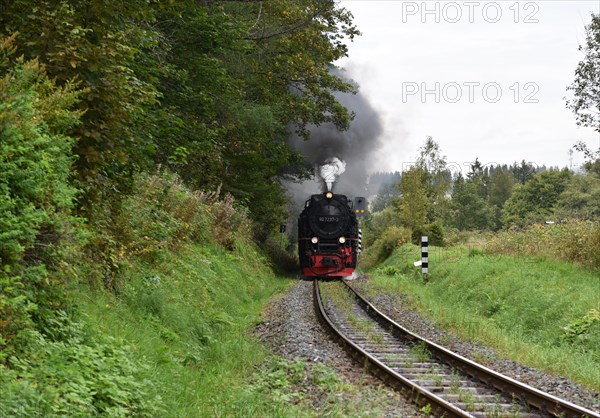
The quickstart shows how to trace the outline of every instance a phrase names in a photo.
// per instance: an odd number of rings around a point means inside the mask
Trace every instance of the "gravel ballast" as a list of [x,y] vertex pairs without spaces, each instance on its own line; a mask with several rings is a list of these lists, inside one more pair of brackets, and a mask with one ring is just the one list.
[[[255,329],[255,335],[274,353],[290,360],[301,359],[314,363],[322,363],[334,369],[339,377],[349,384],[358,386],[358,391],[336,394],[338,403],[352,402],[356,409],[354,416],[420,417],[427,416],[419,413],[417,409],[392,389],[388,388],[379,380],[363,370],[337,343],[333,342],[317,319],[312,298],[312,281],[301,280],[284,295],[271,302],[262,314],[263,320]],[[315,397],[312,401],[314,412],[318,416],[322,401],[319,394],[306,394]]]

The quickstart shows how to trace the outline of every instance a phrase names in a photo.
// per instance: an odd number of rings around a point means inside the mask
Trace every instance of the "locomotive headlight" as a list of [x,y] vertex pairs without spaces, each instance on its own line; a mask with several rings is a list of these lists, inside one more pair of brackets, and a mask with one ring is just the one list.
[[341,236],[339,239],[339,243],[344,244],[346,240],[345,237]]
[[311,241],[313,244],[317,244],[318,243],[318,239],[316,236],[311,238]]
[[333,193],[329,191],[329,192],[326,193],[326,198],[328,199],[332,199],[333,197]]

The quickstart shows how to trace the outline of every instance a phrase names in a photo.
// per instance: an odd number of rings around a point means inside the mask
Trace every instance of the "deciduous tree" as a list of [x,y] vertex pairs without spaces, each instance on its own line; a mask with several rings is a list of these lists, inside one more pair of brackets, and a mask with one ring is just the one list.
[[414,230],[421,228],[427,223],[427,215],[430,209],[431,204],[426,192],[426,172],[419,166],[413,166],[407,171],[403,172],[401,181],[399,184],[401,195],[397,201],[397,205],[402,222],[407,226]]
[[552,214],[560,195],[565,189],[572,175],[570,171],[566,168],[562,170],[549,170],[536,175],[527,183],[516,188],[511,196],[506,202],[502,211],[502,220],[504,226],[523,226],[529,223],[536,222],[542,222],[548,219]]
[[451,174],[446,165],[446,156],[442,155],[441,149],[438,143],[430,136],[427,136],[424,146],[420,148],[420,154],[417,160],[417,164],[422,170],[424,174],[424,187],[430,202],[428,214],[428,218],[430,222],[441,219],[446,219],[448,215],[448,203],[447,194],[451,187]]
[[585,45],[580,45],[579,50],[584,52],[584,58],[579,63],[575,72],[575,81],[566,89],[573,92],[574,97],[566,102],[568,108],[574,112],[577,124],[593,128],[595,131],[600,132],[600,14],[592,14],[592,19],[590,24],[585,27],[586,33],[586,40]]

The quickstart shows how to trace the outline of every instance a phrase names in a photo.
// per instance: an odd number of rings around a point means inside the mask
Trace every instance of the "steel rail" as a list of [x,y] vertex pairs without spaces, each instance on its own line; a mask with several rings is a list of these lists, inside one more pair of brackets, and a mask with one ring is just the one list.
[[350,285],[347,281],[342,281],[355,296],[364,310],[381,325],[389,329],[397,337],[414,342],[426,345],[432,356],[472,377],[485,383],[504,393],[522,400],[542,411],[554,416],[564,418],[600,418],[600,414],[554,396],[523,383],[501,374],[451,351],[410,331],[398,324],[380,311]]
[[431,405],[432,411],[439,415],[436,416],[451,418],[449,417],[474,418],[474,416],[460,409],[443,399],[402,376],[356,344],[337,328],[329,318],[322,301],[317,278],[313,283],[313,288],[314,300],[316,311],[321,322],[327,326],[336,338],[349,353],[353,357],[361,361],[366,367],[373,366],[377,375],[389,384],[399,390],[402,394],[411,399],[419,406]]

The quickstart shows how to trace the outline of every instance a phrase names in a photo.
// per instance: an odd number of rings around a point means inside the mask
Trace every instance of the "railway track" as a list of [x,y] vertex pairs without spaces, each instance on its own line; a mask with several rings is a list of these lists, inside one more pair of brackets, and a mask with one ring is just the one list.
[[380,312],[346,282],[328,282],[326,290],[321,287],[316,279],[313,286],[315,306],[320,319],[350,354],[386,382],[414,401],[423,412],[439,417],[518,417],[522,418],[545,417],[577,417],[600,418],[599,414],[558,398],[498,373],[450,351],[417,335],[402,327]]

